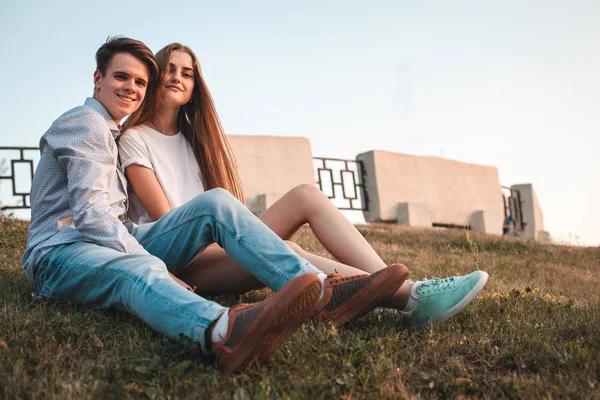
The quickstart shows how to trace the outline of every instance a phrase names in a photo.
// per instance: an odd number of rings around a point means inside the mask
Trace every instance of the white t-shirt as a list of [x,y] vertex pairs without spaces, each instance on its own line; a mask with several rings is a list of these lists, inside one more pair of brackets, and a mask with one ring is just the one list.
[[[123,169],[132,164],[137,164],[148,168],[154,171],[171,207],[175,208],[180,206],[204,191],[203,180],[201,172],[191,146],[181,132],[173,136],[167,136],[147,126],[142,125],[126,130],[119,139],[119,153]],[[140,224],[153,222],[135,194],[130,190],[130,218],[136,223]]]

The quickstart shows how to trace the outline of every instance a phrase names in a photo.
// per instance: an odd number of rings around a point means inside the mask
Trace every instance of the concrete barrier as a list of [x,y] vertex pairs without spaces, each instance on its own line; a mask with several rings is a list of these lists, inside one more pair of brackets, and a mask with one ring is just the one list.
[[[409,205],[425,204],[429,207],[431,223],[435,225],[464,226],[468,224],[473,228],[491,234],[502,234],[502,226],[504,215],[501,187],[497,169],[493,167],[465,163],[438,157],[415,156],[385,151],[370,151],[358,155],[357,160],[362,160],[366,174],[366,188],[369,198],[369,210],[363,213],[367,222],[375,222],[398,221],[398,217],[411,212],[418,214],[423,208]],[[410,221],[424,221],[419,216],[411,219],[409,215],[403,219],[409,226],[414,226]]]
[[397,218],[396,222],[399,224],[414,227],[432,228],[431,209],[427,204],[419,203],[398,203],[397,208]]
[[517,236],[524,238],[537,240],[543,242],[550,242],[551,240],[549,233],[544,231],[543,214],[535,191],[532,184],[517,184],[511,186],[511,189],[515,189],[519,191],[522,204],[521,208],[523,216],[523,220],[526,224],[522,232],[517,232]]
[[290,189],[301,184],[315,184],[312,152],[309,138],[294,137],[249,136],[245,135],[228,135],[228,139],[235,155],[246,198],[246,204],[253,213],[259,215]]

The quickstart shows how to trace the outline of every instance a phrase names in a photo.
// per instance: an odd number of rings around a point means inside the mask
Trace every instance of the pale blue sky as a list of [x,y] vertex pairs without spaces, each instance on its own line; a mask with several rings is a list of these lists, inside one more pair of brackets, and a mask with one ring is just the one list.
[[598,154],[600,113],[600,2],[595,0],[445,1],[228,1],[218,2],[110,1],[7,1],[0,4],[0,89],[2,128],[0,145],[37,145],[40,136],[61,113],[79,104],[91,94],[95,51],[109,35],[120,34],[140,39],[155,51],[171,41],[180,41],[195,49],[227,133],[309,137],[315,156],[353,158],[360,152],[378,149],[421,155],[432,155],[497,167],[502,185],[532,182],[538,194],[547,230],[557,239],[579,238],[579,243],[600,245],[600,158]]

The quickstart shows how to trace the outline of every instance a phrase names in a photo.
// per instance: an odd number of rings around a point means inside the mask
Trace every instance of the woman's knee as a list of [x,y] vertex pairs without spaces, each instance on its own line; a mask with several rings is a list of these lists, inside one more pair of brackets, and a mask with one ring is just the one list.
[[314,185],[312,184],[302,184],[295,187],[289,191],[289,195],[300,198],[304,200],[309,199],[313,199],[317,197],[321,197],[325,195]]
[[288,240],[284,240],[284,241],[288,246],[292,248],[293,251],[299,254],[299,253],[303,252],[303,250],[301,246],[294,242]]

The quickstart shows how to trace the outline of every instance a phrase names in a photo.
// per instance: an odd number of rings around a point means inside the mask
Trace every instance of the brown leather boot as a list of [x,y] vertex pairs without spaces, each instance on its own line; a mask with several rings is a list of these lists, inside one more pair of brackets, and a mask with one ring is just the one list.
[[317,304],[317,312],[314,318],[319,321],[326,322],[332,321],[335,325],[339,326],[365,314],[389,300],[407,278],[409,274],[408,268],[401,264],[395,264],[370,275],[360,275],[345,277],[338,274],[329,275],[325,281],[325,295]]
[[[278,292],[270,298],[258,303],[236,305],[230,308],[227,334],[223,340],[212,344],[212,350],[216,357],[218,365],[227,372],[241,370],[253,362],[263,362],[271,357],[283,341],[302,325],[304,321],[315,313],[315,309],[321,290],[321,284],[319,278],[314,274],[306,274],[293,279]],[[207,338],[210,338],[214,323],[207,331]]]

